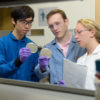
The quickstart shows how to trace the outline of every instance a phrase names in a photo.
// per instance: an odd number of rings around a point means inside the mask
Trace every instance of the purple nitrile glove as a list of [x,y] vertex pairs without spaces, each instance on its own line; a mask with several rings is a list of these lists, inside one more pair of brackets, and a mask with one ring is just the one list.
[[60,80],[59,82],[59,86],[66,86],[66,83],[65,85],[64,80]]
[[40,56],[38,60],[38,62],[40,66],[41,67],[39,68],[46,69],[47,64],[48,65],[50,58],[48,58],[45,56]]
[[23,49],[22,47],[19,51],[19,56],[20,60],[22,63],[26,61],[26,60],[31,54],[31,52],[29,48],[25,47]]

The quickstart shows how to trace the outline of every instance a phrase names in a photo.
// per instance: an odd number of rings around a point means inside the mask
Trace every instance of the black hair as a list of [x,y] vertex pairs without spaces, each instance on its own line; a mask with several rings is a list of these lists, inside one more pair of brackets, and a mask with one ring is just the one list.
[[28,6],[17,6],[19,7],[14,7],[11,13],[11,18],[13,18],[15,22],[20,19],[25,19],[31,17],[32,17],[33,20],[34,16],[34,12],[33,9]]

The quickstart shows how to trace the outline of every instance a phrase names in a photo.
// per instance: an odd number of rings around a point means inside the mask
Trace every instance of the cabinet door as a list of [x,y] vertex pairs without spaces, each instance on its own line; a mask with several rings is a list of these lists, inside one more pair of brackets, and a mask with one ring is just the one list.
[[95,7],[96,17],[96,21],[100,26],[100,0],[96,0],[95,5],[96,9]]
[[13,28],[13,24],[12,26],[10,15],[12,8],[0,8],[0,30],[12,30]]

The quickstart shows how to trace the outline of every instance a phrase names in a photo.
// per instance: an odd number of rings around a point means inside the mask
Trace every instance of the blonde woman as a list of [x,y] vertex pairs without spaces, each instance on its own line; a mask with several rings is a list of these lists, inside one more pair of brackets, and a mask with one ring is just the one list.
[[90,19],[80,19],[77,23],[75,30],[75,37],[77,40],[77,41],[81,47],[83,47],[87,49],[87,51],[83,56],[78,59],[77,63],[79,64],[86,65],[87,67],[87,74],[85,86],[86,89],[95,90],[94,79],[96,71],[95,66],[95,60],[99,58],[100,58],[100,27],[95,23],[96,22]]

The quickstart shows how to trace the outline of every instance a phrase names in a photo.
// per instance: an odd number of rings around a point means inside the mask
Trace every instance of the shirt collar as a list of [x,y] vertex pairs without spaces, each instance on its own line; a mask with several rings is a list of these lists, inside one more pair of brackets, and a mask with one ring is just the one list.
[[[18,41],[14,35],[13,36],[12,32],[11,30],[9,34],[10,36],[13,40]],[[25,35],[20,41],[23,41],[24,42],[26,37]]]
[[[73,43],[77,43],[77,41],[74,37],[74,35],[72,35],[70,42],[71,43],[72,42]],[[58,43],[57,42],[55,38],[54,40],[50,43],[54,45]]]
[[77,41],[74,37],[76,36],[72,35],[71,42],[76,43],[77,43]]
[[57,44],[56,40],[55,38],[52,42],[51,40],[51,44],[53,45]]
[[100,43],[93,52],[93,54],[98,54],[96,53],[100,52]]

